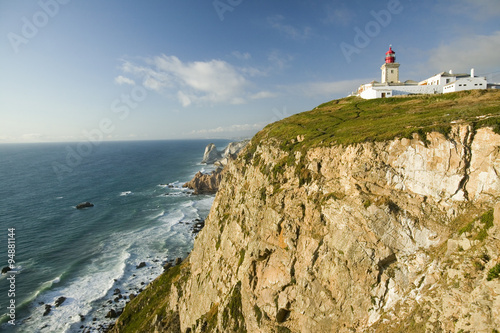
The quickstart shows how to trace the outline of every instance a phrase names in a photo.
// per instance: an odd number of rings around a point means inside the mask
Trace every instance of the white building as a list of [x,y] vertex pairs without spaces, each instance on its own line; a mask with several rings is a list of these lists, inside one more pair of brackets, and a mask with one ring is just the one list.
[[381,82],[374,81],[360,86],[355,94],[365,99],[369,99],[390,97],[399,95],[422,94],[433,94],[475,89],[487,89],[487,80],[483,77],[475,77],[473,68],[470,74],[453,74],[452,71],[439,73],[425,80],[419,82],[408,80],[403,83],[399,81],[399,68],[400,64],[395,62],[395,53],[391,46],[386,53],[385,62],[381,68],[382,73]]

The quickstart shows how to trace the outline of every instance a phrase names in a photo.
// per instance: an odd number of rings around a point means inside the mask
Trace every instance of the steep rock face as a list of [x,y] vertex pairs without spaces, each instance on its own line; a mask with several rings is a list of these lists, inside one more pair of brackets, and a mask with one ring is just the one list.
[[[192,252],[175,278],[168,282],[171,289],[156,317],[144,320],[143,331],[162,331],[171,324],[166,318],[176,317],[182,332],[218,331],[223,332],[380,332],[490,331],[500,326],[500,279],[487,280],[488,274],[500,260],[500,179],[500,136],[488,128],[473,129],[469,124],[455,125],[447,138],[437,133],[429,133],[427,145],[417,139],[395,139],[391,141],[316,148],[290,153],[271,140],[253,144],[235,161],[230,163],[204,228],[198,236]],[[127,319],[117,322],[116,331],[126,331]]]
[[204,155],[201,163],[212,164],[218,160],[222,157],[220,152],[216,148],[215,144],[212,143],[206,146],[205,150]]

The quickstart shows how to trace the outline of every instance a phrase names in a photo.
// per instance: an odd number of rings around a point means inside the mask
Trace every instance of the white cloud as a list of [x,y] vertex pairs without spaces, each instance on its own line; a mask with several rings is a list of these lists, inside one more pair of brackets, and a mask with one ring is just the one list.
[[296,40],[309,38],[311,33],[311,27],[305,27],[302,29],[297,28],[289,24],[284,24],[285,18],[281,15],[276,15],[267,18],[268,24],[273,28],[284,34],[288,37]]
[[245,88],[250,84],[239,69],[224,61],[218,60],[188,62],[184,62],[175,56],[163,55],[145,59],[145,64],[138,65],[129,61],[125,61],[122,66],[122,70],[127,73],[131,73],[140,77],[143,81],[143,85],[147,88],[161,93],[167,89],[177,90],[175,94],[182,105],[186,107],[194,103],[221,103],[240,104],[245,102]]
[[436,48],[429,51],[429,59],[427,65],[436,72],[446,71],[450,69],[454,70],[455,72],[462,71],[468,72],[472,68],[476,68],[476,74],[498,71],[499,62],[498,59],[500,52],[500,31],[496,31],[491,35],[470,35],[462,37],[447,44],[443,44]]
[[135,81],[129,78],[125,77],[121,75],[117,77],[116,77],[114,81],[118,84],[121,85],[126,84],[131,85],[135,85]]

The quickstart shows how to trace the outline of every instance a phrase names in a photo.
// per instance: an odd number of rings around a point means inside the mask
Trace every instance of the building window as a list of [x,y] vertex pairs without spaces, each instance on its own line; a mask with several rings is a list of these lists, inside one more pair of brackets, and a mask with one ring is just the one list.
[[447,85],[450,81],[450,79],[446,79],[446,80]]
[[394,73],[394,70],[391,70],[391,74]]

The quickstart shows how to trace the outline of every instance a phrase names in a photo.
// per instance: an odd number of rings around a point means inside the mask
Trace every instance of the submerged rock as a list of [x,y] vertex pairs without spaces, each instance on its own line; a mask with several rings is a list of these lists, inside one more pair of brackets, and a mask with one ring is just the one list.
[[45,304],[45,310],[43,314],[43,316],[47,316],[51,311],[52,306],[48,304]]
[[5,274],[10,271],[11,271],[11,268],[8,266],[4,267],[3,267],[1,271],[1,274]]
[[95,205],[89,202],[84,202],[82,203],[81,203],[77,205],[76,204],[76,209],[81,209],[85,208],[92,207]]

